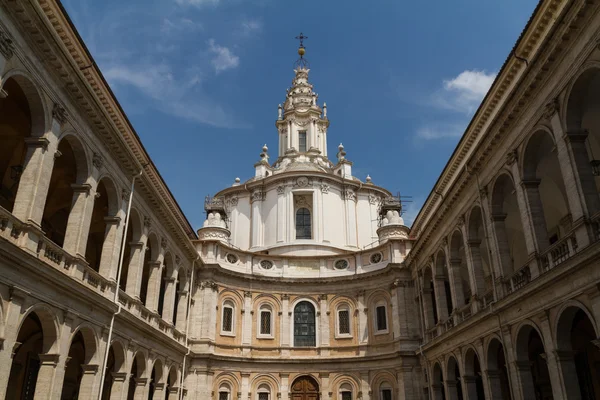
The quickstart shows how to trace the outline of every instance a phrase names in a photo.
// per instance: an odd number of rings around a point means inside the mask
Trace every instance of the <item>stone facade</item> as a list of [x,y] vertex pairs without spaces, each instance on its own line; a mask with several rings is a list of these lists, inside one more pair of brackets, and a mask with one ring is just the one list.
[[205,201],[207,220],[196,234],[173,199],[61,7],[53,0],[25,0],[0,3],[0,366],[0,398],[57,399],[61,398],[242,400],[307,399],[335,400],[440,399],[600,399],[600,268],[600,160],[600,5],[593,1],[541,1],[410,230],[403,224],[400,200],[372,182],[357,180],[341,144],[334,163],[327,155],[328,115],[308,80],[309,69],[298,67],[275,123],[279,140],[277,160],[269,161],[269,148],[263,147],[253,178],[243,184],[238,181]]

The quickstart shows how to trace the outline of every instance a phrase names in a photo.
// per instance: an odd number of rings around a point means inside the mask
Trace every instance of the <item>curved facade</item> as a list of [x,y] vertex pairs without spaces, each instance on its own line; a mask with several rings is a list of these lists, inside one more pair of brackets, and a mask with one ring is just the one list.
[[541,0],[410,229],[402,221],[400,200],[385,189],[355,177],[342,144],[331,158],[327,153],[329,121],[325,104],[320,105],[305,68],[297,68],[276,122],[277,154],[263,146],[252,180],[237,182],[205,200],[206,222],[194,232],[144,150],[137,136],[60,4],[53,0],[0,1],[0,399],[205,400],[367,400],[440,399],[460,400],[600,399],[600,131],[600,5],[593,1]]

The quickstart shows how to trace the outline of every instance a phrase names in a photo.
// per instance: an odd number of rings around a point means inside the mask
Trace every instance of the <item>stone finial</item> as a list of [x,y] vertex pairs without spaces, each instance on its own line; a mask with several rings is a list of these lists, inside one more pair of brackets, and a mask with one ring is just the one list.
[[280,103],[278,106],[278,120],[282,120],[283,119],[282,116],[282,106]]
[[340,144],[338,147],[338,151],[337,155],[338,161],[341,161],[345,159],[346,153],[344,149],[344,147],[342,143],[340,143]]
[[372,179],[369,174],[368,176],[367,174],[366,181],[368,183],[372,183]]
[[327,106],[325,102],[323,104],[323,118],[326,119],[327,119]]
[[262,147],[262,151],[260,154],[261,161],[268,161],[269,158],[268,153],[268,148],[266,144]]
[[239,177],[236,177],[234,181],[234,184],[231,186],[236,186],[240,185],[241,180],[240,179]]

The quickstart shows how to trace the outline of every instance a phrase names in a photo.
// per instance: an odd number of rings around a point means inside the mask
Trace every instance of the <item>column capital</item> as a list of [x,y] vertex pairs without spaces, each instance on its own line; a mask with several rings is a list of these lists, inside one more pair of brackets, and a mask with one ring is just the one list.
[[133,378],[136,385],[137,386],[145,386],[148,380],[148,378],[140,378],[134,377],[136,378]]
[[81,365],[82,370],[84,374],[90,374],[95,375],[97,372],[99,368],[99,365],[95,364],[83,364],[85,365]]
[[481,243],[481,240],[479,239],[468,239],[467,242],[468,246],[473,247],[479,247]]
[[493,222],[502,222],[506,219],[507,215],[506,213],[495,213],[491,215],[491,218]]
[[111,372],[112,377],[115,382],[124,382],[126,379],[128,374],[125,372]]
[[108,225],[117,225],[120,223],[121,219],[120,217],[116,216],[106,216],[108,217],[104,217],[104,222]]
[[49,140],[47,138],[43,137],[28,137],[24,139],[25,143],[28,147],[33,147],[35,148],[40,147],[46,150],[49,144]]
[[60,356],[59,354],[39,354],[40,363],[43,365],[49,365],[56,366],[58,363]]
[[91,185],[86,183],[82,184],[71,184],[71,187],[75,193],[85,193],[86,195],[90,193],[91,187]]
[[567,142],[575,143],[578,142],[585,142],[589,134],[588,130],[586,129],[572,129],[568,131],[567,131],[564,137]]
[[129,244],[132,249],[141,249],[144,245],[144,243],[140,241],[136,242],[130,242]]
[[540,179],[523,179],[521,182],[521,184],[524,188],[529,189],[534,189],[538,187],[541,181]]

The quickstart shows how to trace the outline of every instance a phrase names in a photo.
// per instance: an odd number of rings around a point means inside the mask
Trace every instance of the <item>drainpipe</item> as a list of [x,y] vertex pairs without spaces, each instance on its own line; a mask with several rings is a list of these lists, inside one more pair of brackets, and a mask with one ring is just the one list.
[[137,175],[134,175],[131,184],[131,188],[128,203],[124,229],[121,245],[121,248],[117,273],[117,280],[115,289],[114,302],[118,307],[116,312],[112,316],[108,336],[107,343],[102,370],[100,384],[100,389],[98,399],[101,400],[103,393],[106,370],[112,337],[115,318],[121,311],[122,307],[119,301],[119,291],[121,272],[123,261],[126,244],[125,242],[129,223],[131,206],[135,187],[135,180],[143,175],[143,168],[148,164],[144,164]]
[[200,259],[200,255],[198,254],[196,259],[193,261],[190,281],[188,299],[187,310],[186,327],[185,331],[187,352],[184,356],[182,365],[182,369],[180,382],[178,390],[178,396],[179,400],[183,400],[183,392],[184,376],[186,365],[187,358],[191,351],[189,345],[189,329],[191,314],[190,310],[191,304],[191,299],[194,286],[194,275],[196,262]]

